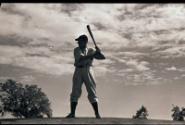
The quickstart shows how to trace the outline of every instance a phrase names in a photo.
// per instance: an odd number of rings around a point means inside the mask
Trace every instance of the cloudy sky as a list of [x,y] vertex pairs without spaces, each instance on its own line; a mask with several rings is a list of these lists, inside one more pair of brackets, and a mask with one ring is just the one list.
[[[98,45],[108,59],[101,61],[94,60],[94,71],[97,83],[97,93],[99,98],[100,112],[103,117],[131,117],[142,104],[148,108],[149,112],[149,118],[158,119],[171,119],[171,112],[172,104],[179,105],[180,107],[185,106],[184,96],[185,84],[185,26],[185,4],[3,4],[0,10],[0,80],[4,80],[8,78],[14,79],[25,84],[37,84],[48,96],[51,101],[54,116],[59,117],[63,117],[69,113],[69,97],[72,85],[72,77],[74,70],[73,50],[77,45],[74,39],[83,34],[88,34],[86,27],[87,23],[90,25]],[[87,93],[83,85],[83,94],[79,101],[79,105],[77,109],[77,116],[94,116],[93,110],[87,99]],[[94,47],[90,37],[89,47]]]

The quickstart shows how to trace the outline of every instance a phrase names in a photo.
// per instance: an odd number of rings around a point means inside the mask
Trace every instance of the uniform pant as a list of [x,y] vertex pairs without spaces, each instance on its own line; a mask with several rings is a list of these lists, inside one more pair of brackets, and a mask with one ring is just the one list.
[[91,103],[99,101],[98,100],[98,99],[96,95],[96,84],[94,80],[92,71],[91,67],[77,68],[76,66],[75,71],[73,77],[73,85],[72,89],[71,98],[70,97],[71,102],[78,102],[79,97],[81,96],[82,90],[82,85],[84,82],[87,91],[88,93],[88,99]]

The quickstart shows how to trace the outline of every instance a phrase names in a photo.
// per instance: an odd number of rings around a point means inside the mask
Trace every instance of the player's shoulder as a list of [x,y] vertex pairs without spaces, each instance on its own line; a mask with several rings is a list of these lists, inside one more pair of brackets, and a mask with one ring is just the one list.
[[74,50],[75,51],[79,51],[81,49],[79,47],[75,47]]

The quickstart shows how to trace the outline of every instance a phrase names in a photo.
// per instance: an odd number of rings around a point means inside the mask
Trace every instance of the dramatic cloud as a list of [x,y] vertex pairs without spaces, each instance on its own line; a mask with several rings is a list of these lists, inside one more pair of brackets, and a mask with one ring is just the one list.
[[[153,73],[154,70],[157,76],[159,70],[154,67],[158,64],[153,60],[158,60],[178,58],[184,57],[184,36],[185,26],[183,22],[184,20],[184,12],[185,10],[183,5],[168,4],[164,5],[156,4],[152,5],[144,4],[139,5],[135,4],[126,4],[124,5],[116,4],[111,5],[105,4],[100,5],[92,4],[37,4],[39,5],[32,4],[4,4],[0,12],[0,20],[3,24],[0,31],[1,38],[0,42],[1,46],[1,53],[0,64],[9,64],[33,69],[45,73],[61,75],[67,73],[72,73],[73,65],[72,67],[73,59],[72,51],[75,46],[74,39],[79,35],[87,32],[85,25],[90,24],[94,34],[95,38],[107,57],[108,61],[100,62],[95,62],[97,74],[115,73],[124,70],[130,72],[143,72],[146,76],[148,72]],[[135,76],[133,79],[143,79],[144,77]],[[163,68],[168,70],[167,65]],[[93,46],[91,42],[89,46]],[[121,74],[117,74],[117,76],[121,76]]]

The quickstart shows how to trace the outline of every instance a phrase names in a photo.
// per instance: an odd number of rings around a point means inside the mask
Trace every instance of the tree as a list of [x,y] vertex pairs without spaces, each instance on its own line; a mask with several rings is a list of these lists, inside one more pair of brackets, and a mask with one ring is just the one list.
[[134,119],[147,119],[148,114],[149,115],[147,110],[145,106],[144,107],[143,104],[139,110],[137,110],[136,115],[133,116]]
[[173,112],[172,117],[174,121],[184,121],[185,112],[185,108],[183,106],[181,111],[179,107],[180,106],[174,106],[173,104],[173,107],[171,111]]
[[40,117],[41,118],[47,116],[47,117],[51,117],[52,115],[52,111],[50,107],[50,103],[48,98],[47,98],[46,94],[41,91],[41,88],[38,88],[37,85],[25,85],[25,86],[22,84],[10,79],[8,79],[5,83],[1,83],[1,91],[6,92],[7,94],[7,96],[0,97],[3,105],[3,111],[12,113],[13,116],[23,118],[36,118]]

